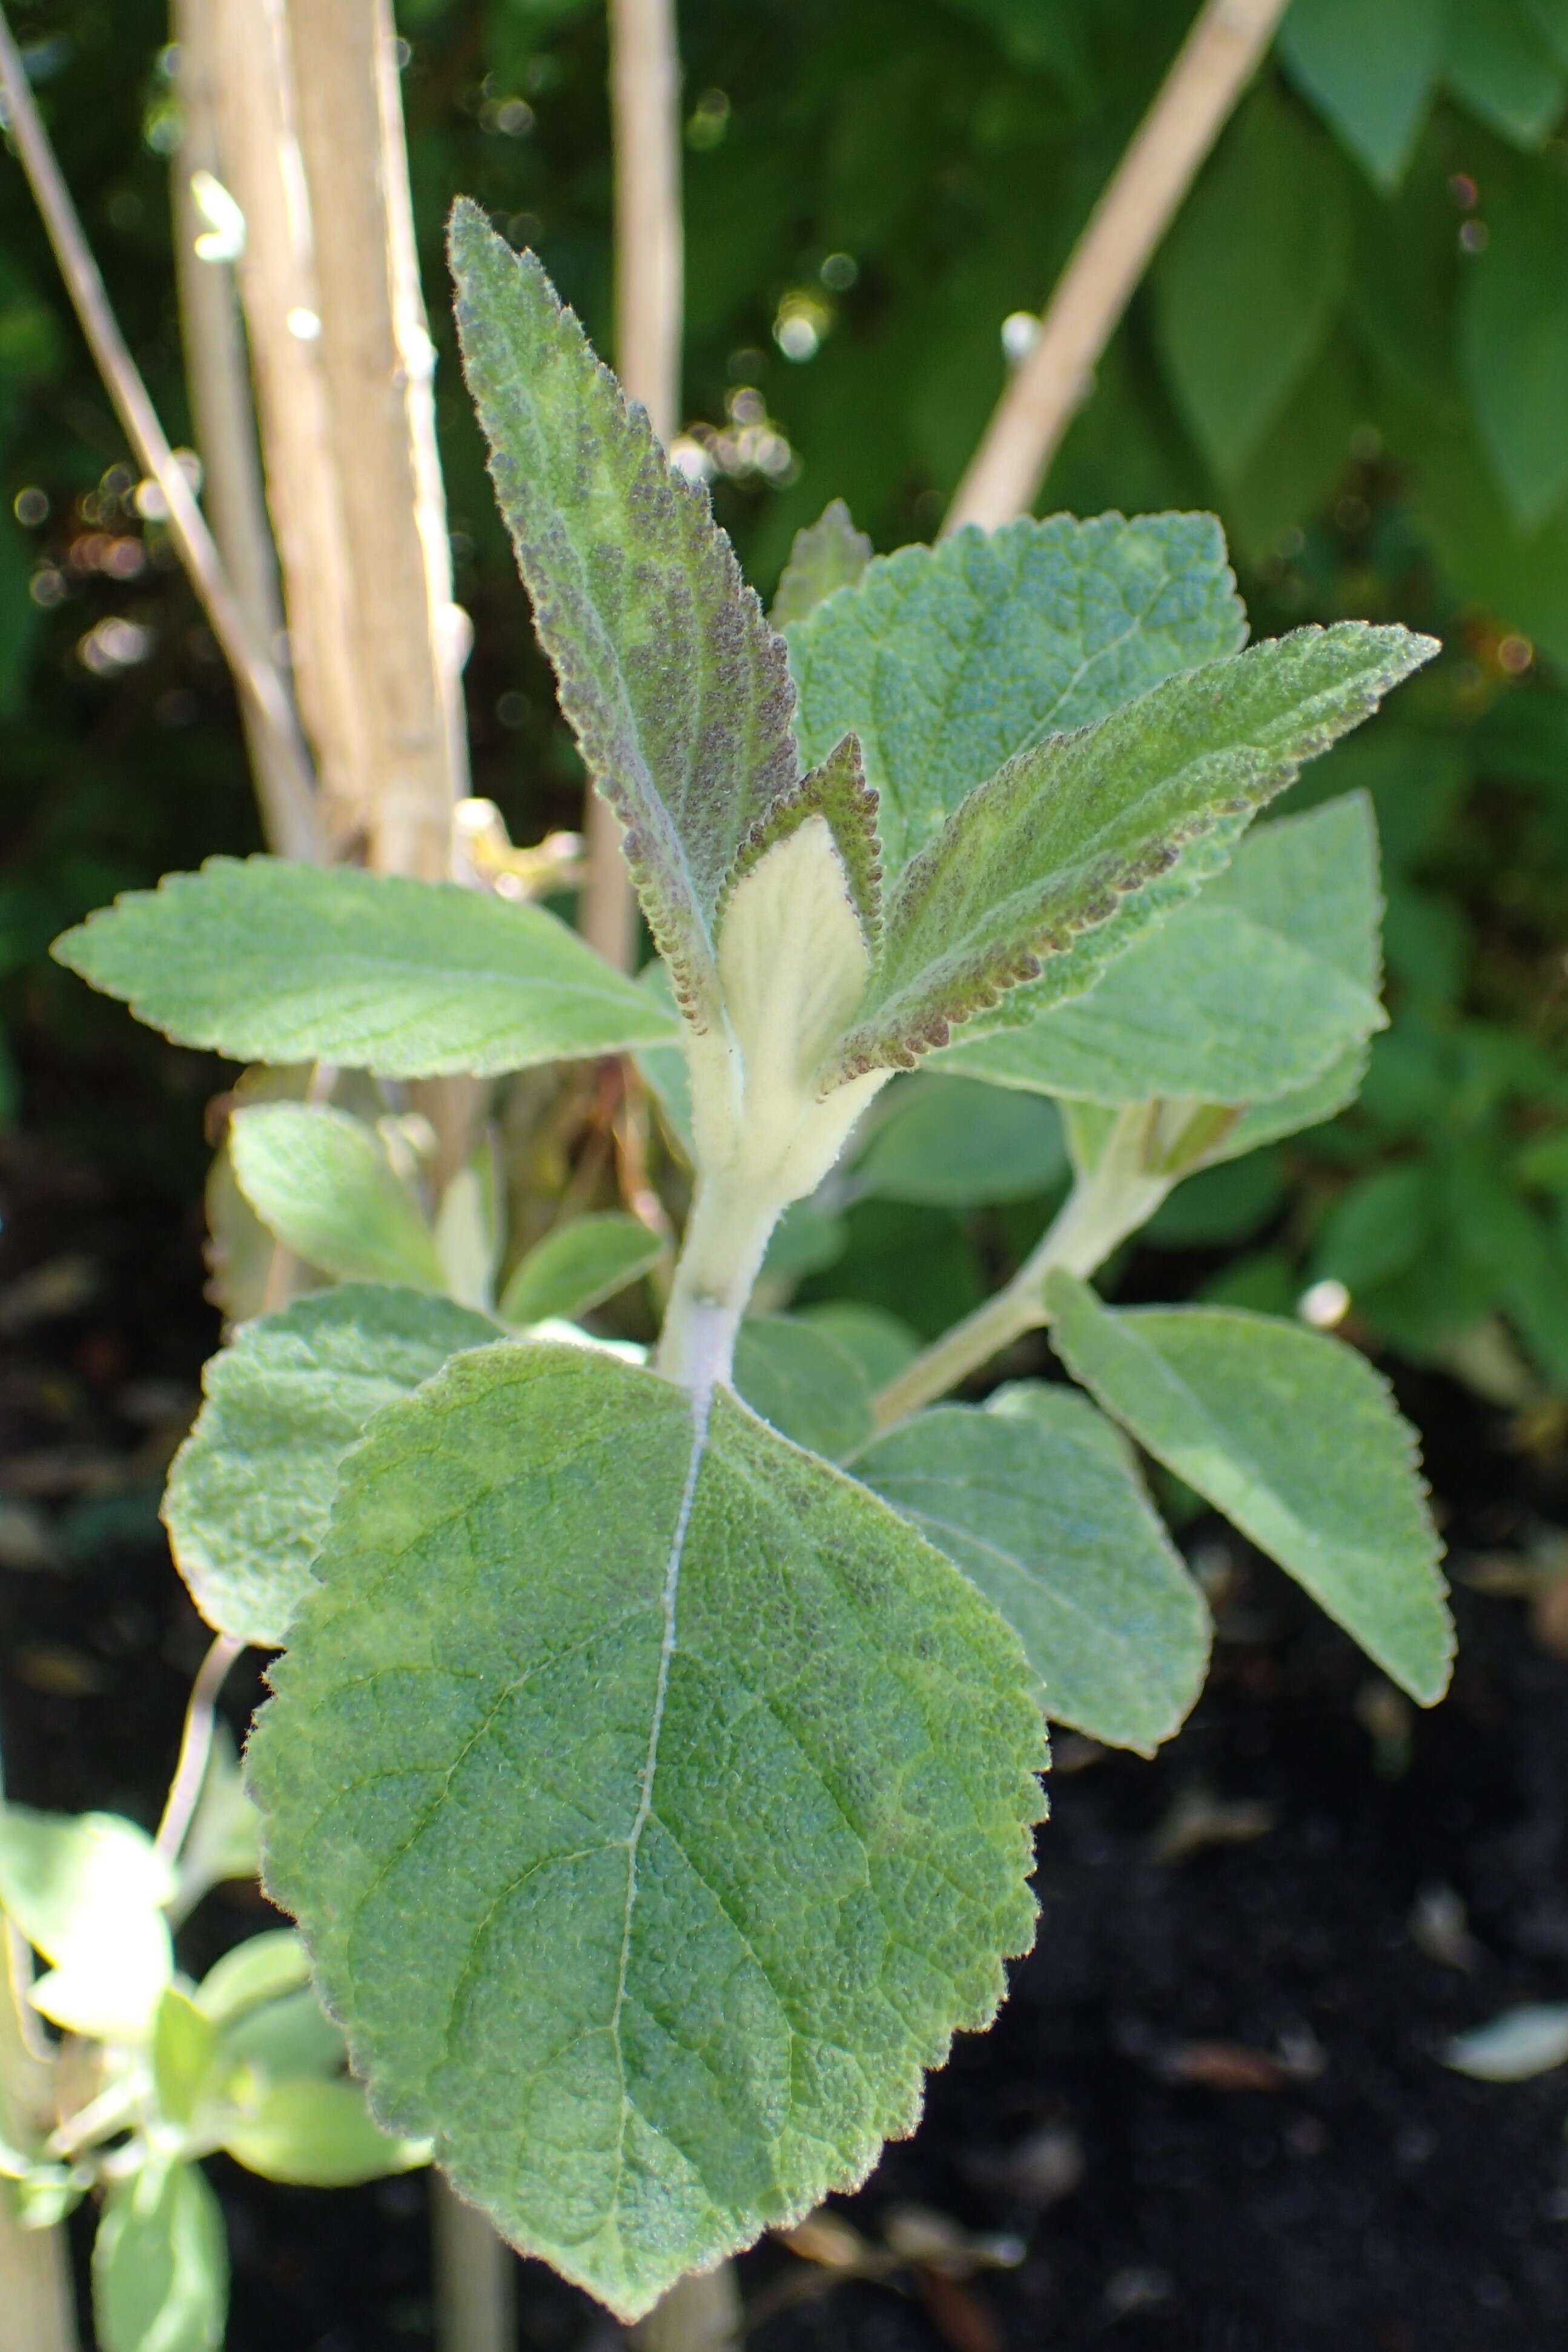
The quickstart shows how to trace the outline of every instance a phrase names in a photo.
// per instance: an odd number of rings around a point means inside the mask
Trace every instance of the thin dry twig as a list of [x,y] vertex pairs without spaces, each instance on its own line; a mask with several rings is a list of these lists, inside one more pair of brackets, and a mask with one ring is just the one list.
[[[616,352],[618,372],[629,394],[646,408],[655,434],[667,447],[679,417],[683,286],[678,55],[673,0],[610,0],[611,95],[615,171]],[[621,847],[619,823],[599,794],[591,793],[584,821],[588,872],[580,903],[580,926],[589,941],[621,969],[630,969],[633,952],[635,905]]]
[[321,856],[310,769],[286,688],[264,647],[257,642],[226,573],[200,508],[174,456],[114,316],[99,273],[36,104],[19,51],[0,6],[0,84],[13,140],[86,339],[138,462],[163,496],[170,535],[237,683],[276,746],[287,802],[292,855]]
[[1043,312],[1038,336],[1001,396],[943,522],[945,533],[968,522],[989,530],[1030,510],[1065,430],[1090,391],[1094,369],[1155,250],[1270,41],[1288,0],[1207,0],[1093,212]]
[[225,1634],[215,1635],[194,1678],[187,1706],[176,1767],[154,1842],[158,1851],[171,1864],[177,1861],[198,1803],[211,1755],[217,1701],[224,1680],[246,1645]]

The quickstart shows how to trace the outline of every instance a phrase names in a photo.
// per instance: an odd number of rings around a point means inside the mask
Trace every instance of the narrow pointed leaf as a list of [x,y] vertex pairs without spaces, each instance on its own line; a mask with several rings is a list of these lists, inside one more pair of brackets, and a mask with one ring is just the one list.
[[817,522],[797,532],[773,602],[770,617],[774,626],[782,629],[800,620],[839,587],[856,585],[872,556],[872,540],[854,527],[849,508],[841,498],[831,501]]
[[665,1245],[641,1221],[624,1213],[609,1212],[580,1217],[549,1234],[522,1258],[508,1280],[497,1312],[507,1325],[528,1325],[554,1318],[571,1318],[590,1311],[628,1286],[658,1263]]
[[1435,1703],[1447,1686],[1454,1647],[1436,1535],[1418,1474],[1416,1437],[1391,1402],[1386,1385],[1363,1357],[1336,1339],[1292,1323],[1234,1308],[1106,1309],[1081,1282],[1060,1271],[1046,1285],[1053,1344],[1071,1371],[1137,1440],[1280,1562],[1401,1686],[1422,1704]]
[[827,824],[842,863],[847,887],[868,947],[874,947],[882,930],[882,857],[876,796],[866,782],[859,743],[851,732],[790,791],[776,799],[742,842],[721,898],[720,920],[733,890],[778,842],[785,840],[812,815],[821,815]]
[[[1375,992],[1378,913],[1375,837],[1368,804],[1358,795],[1249,833],[1228,868],[1197,898],[1139,937],[1087,992],[1022,1023],[1008,1018],[1024,990],[971,1024],[936,1066],[1060,1096],[1113,1103],[1185,1096],[1233,1106],[1270,1099],[1313,1084],[1386,1022]],[[1348,951],[1371,941],[1371,975],[1345,968]]]
[[130,2178],[113,2181],[108,2191],[92,2251],[93,2323],[100,2352],[214,2352],[223,2342],[228,2301],[228,2264],[225,2223],[215,2196],[196,2166],[154,2157]]
[[629,405],[531,253],[515,254],[474,205],[460,200],[451,215],[450,249],[465,374],[489,443],[495,487],[533,604],[536,631],[556,670],[560,702],[594,782],[621,819],[629,865],[683,1001],[713,1009],[713,920],[723,882],[748,830],[799,774],[790,727],[793,698],[783,646],[742,581],[727,540],[712,522],[706,493],[670,466],[640,407]]
[[233,1638],[261,1646],[277,1646],[310,1580],[310,1565],[324,1534],[340,1463],[374,1412],[434,1374],[450,1355],[498,1339],[497,1325],[451,1302],[393,1286],[345,1284],[250,1324],[204,1370],[205,1403],[172,1466],[162,1510],[175,1559],[206,1620]]
[[167,875],[155,891],[129,892],[55,941],[55,958],[180,1044],[215,1050],[235,1060],[278,1065],[318,1060],[398,1078],[453,1073],[492,1075],[558,1059],[598,1055],[674,1034],[674,1024],[628,981],[545,910],[452,886],[264,858],[211,858],[197,873]]
[[1002,1993],[1001,1958],[1030,1939],[1028,1824],[1039,1811],[1040,1721],[1017,1641],[955,1570],[866,1490],[785,1443],[720,1391],[704,1442],[682,1391],[580,1349],[503,1345],[458,1359],[414,1398],[384,1412],[345,1468],[320,1572],[252,1742],[252,1775],[268,1821],[268,1885],[298,1916],[383,2126],[435,2139],[437,2159],[509,2237],[632,2318],[676,2278],[862,2177],[885,2134],[907,2129],[954,2030],[987,2022]]
[[270,1232],[308,1265],[342,1278],[403,1284],[434,1291],[444,1288],[444,1276],[433,1236],[408,1188],[392,1166],[381,1137],[361,1120],[331,1107],[274,1103],[241,1109],[230,1120],[229,1145],[235,1178],[246,1201]]
[[966,528],[934,548],[911,547],[871,562],[856,588],[822,604],[789,629],[789,659],[800,694],[797,726],[803,759],[814,764],[851,729],[860,737],[868,781],[876,793],[890,881],[980,782],[1044,737],[1089,725],[1173,673],[1236,651],[1246,630],[1218,525],[1209,515],[1160,515],[1128,520],[1111,514],[1090,520],[1022,519],[989,534]]
[[1370,10],[1359,0],[1295,0],[1281,28],[1278,48],[1287,71],[1383,190],[1394,189],[1403,177],[1428,110],[1442,61],[1446,0],[1383,0]]
[[1106,960],[1114,952],[1123,904],[1225,819],[1241,818],[1281,790],[1308,761],[1371,713],[1383,695],[1437,649],[1432,641],[1402,630],[1352,623],[1306,629],[1170,679],[1096,725],[1019,756],[974,793],[903,875],[886,909],[883,951],[861,1016],[841,1048],[837,1066],[849,1072],[905,1063],[947,1040],[951,1027],[1022,982],[1035,982],[1034,1003],[1051,999],[1051,961],[1087,932]]
[[883,1434],[855,1459],[854,1472],[967,1572],[1017,1632],[1042,1685],[1047,1715],[1107,1743],[1149,1753],[1179,1727],[1201,1689],[1211,1640],[1207,1607],[1144,1492],[1127,1442],[1086,1399],[1065,1387],[1027,1383],[1003,1389],[986,1407],[938,1406]]

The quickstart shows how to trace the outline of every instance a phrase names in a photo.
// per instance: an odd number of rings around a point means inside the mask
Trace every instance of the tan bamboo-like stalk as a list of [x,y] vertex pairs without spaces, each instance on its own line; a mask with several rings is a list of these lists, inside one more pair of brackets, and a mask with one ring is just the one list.
[[1092,373],[1166,231],[1269,46],[1289,0],[1207,0],[1083,231],[1042,314],[1038,336],[1006,388],[944,518],[944,532],[971,522],[990,530],[1031,509],[1062,436],[1092,386]]
[[[282,639],[283,610],[258,450],[249,366],[230,260],[206,260],[196,248],[206,226],[192,192],[194,175],[203,172],[222,182],[214,10],[210,0],[172,0],[171,28],[179,58],[181,144],[172,178],[175,270],[187,383],[206,507],[223,561],[256,641],[273,649]],[[268,846],[285,856],[304,854],[290,821],[288,772],[277,746],[243,698],[240,715]]]
[[309,763],[299,740],[292,704],[266,646],[258,642],[188,482],[177,462],[109,302],[104,285],[43,124],[4,11],[0,6],[0,85],[12,136],[86,340],[137,460],[162,494],[170,535],[237,684],[276,748],[279,776],[287,779],[279,817],[298,844],[293,854],[311,856],[317,850],[316,813]]
[[[673,0],[609,0],[611,108],[614,162],[615,277],[615,350],[618,373],[630,396],[644,404],[656,436],[668,447],[679,420],[684,266],[680,154],[680,73]],[[591,792],[584,819],[587,870],[579,919],[590,942],[619,967],[629,970],[634,950],[635,904],[620,845],[620,826],[608,806]]]
[[321,376],[350,590],[349,644],[369,778],[369,863],[377,869],[436,880],[450,875],[453,811],[463,793],[449,549],[434,439],[434,357],[416,277],[389,0],[283,0],[296,129],[314,257]]
[[319,778],[323,816],[332,851],[340,855],[363,847],[371,828],[370,757],[353,658],[353,596],[319,340],[320,306],[309,210],[297,132],[282,0],[187,0],[205,18],[214,83],[220,166],[217,175],[245,215],[245,243],[236,271],[248,342],[269,512],[281,578],[296,695]]

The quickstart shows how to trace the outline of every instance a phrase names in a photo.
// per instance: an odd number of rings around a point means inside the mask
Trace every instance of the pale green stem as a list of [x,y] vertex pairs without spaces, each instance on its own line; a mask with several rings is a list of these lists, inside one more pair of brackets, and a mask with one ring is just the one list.
[[[24,2230],[17,2216],[13,2183],[0,2179],[0,2352],[76,2352],[78,2344],[66,2231],[59,2223],[42,2230]],[[31,1974],[30,1958],[18,1933],[6,1921],[0,1942],[0,2130],[11,2144],[28,2148],[50,2121],[53,2063],[47,2052],[35,2046],[26,1993]]]
[[1085,1279],[1155,1213],[1176,1180],[1172,1172],[1149,1171],[1157,1105],[1135,1105],[1120,1113],[1092,1175],[1079,1179],[1056,1219],[1006,1287],[933,1343],[877,1394],[873,1408],[879,1426],[890,1426],[950,1391],[1027,1332],[1045,1326],[1051,1319],[1042,1297],[1047,1276],[1061,1268]]
[[661,1374],[702,1397],[730,1375],[735,1339],[774,1227],[785,1202],[746,1184],[724,1177],[699,1180],[674,1275],[655,1362]]

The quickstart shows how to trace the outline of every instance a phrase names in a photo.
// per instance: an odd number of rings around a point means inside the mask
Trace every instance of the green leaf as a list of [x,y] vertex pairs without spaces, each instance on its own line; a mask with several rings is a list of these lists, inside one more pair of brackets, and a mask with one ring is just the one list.
[[55,942],[55,958],[180,1044],[214,1049],[237,1061],[279,1064],[319,1060],[398,1078],[453,1073],[492,1075],[562,1058],[598,1055],[674,1034],[671,1023],[651,1001],[545,910],[452,886],[271,859],[212,857],[198,873],[167,875],[155,891],[129,892]]
[[846,1459],[870,1438],[873,1427],[870,1390],[862,1364],[850,1349],[820,1324],[788,1316],[756,1316],[743,1321],[736,1344],[733,1385],[745,1402],[774,1429],[795,1444],[832,1462]]
[[226,2153],[252,2171],[274,2180],[305,2186],[346,2187],[408,2170],[430,2161],[429,2145],[384,2133],[371,2116],[360,2084],[308,2074],[267,2083],[236,2114],[224,2118],[222,2145]]
[[[887,908],[883,945],[866,1001],[834,1064],[845,1075],[902,1063],[948,1041],[951,1027],[1022,982],[1035,982],[1029,1003],[1038,1008],[1055,999],[1054,964],[1082,933],[1104,962],[1128,943],[1120,929],[1143,919],[1129,897],[1175,866],[1184,846],[1267,802],[1311,759],[1370,714],[1383,695],[1436,651],[1434,641],[1400,630],[1344,622],[1326,630],[1307,628],[1170,679],[1092,727],[1020,756],[975,792],[903,876]],[[1090,976],[1075,966],[1071,981],[1082,990]]]
[[1023,1199],[1049,1192],[1067,1176],[1067,1161],[1059,1116],[1049,1107],[956,1077],[942,1082],[919,1077],[899,1081],[874,1113],[868,1141],[853,1164],[853,1194],[922,1204],[961,1207]]
[[801,1309],[799,1318],[830,1335],[856,1360],[867,1389],[873,1392],[892,1381],[919,1352],[919,1340],[909,1326],[886,1310],[848,1298],[810,1305]]
[[220,2058],[219,2030],[190,1996],[172,1984],[163,1992],[154,2019],[151,2048],[153,2085],[160,2113],[166,2121],[179,2126],[189,2125],[202,2098],[213,2084]]
[[144,2036],[172,1970],[171,1944],[162,1907],[173,1895],[172,1872],[143,1830],[118,1815],[89,1813],[72,1817],[8,1804],[0,1809],[0,1906],[54,1969],[33,1988],[33,2003],[55,2023],[103,2039],[135,2041]]
[[246,1199],[268,1230],[306,1262],[340,1278],[406,1284],[434,1292],[444,1287],[442,1267],[430,1230],[407,1185],[393,1169],[382,1137],[361,1120],[330,1107],[273,1102],[236,1111],[230,1121],[229,1143],[235,1178]]
[[781,629],[802,619],[837,588],[857,584],[872,557],[872,541],[853,526],[849,508],[841,498],[831,501],[817,522],[797,532],[773,601],[770,617],[775,627]]
[[950,1047],[939,1064],[1005,1085],[1108,1104],[1183,1096],[1231,1106],[1276,1097],[1313,1084],[1386,1021],[1373,988],[1344,969],[1346,941],[1377,934],[1375,833],[1365,795],[1355,795],[1259,829],[1240,842],[1231,866],[1190,903],[1144,932],[1088,992],[1019,1025],[994,1027]]
[[1394,1409],[1385,1382],[1358,1353],[1322,1333],[1236,1308],[1107,1310],[1086,1286],[1059,1271],[1046,1284],[1053,1344],[1070,1370],[1142,1444],[1280,1562],[1398,1685],[1422,1704],[1434,1704],[1447,1687],[1454,1647],[1436,1535],[1417,1473],[1415,1434]]
[[1015,521],[990,534],[966,528],[934,548],[912,547],[870,563],[854,591],[834,596],[789,630],[789,657],[800,697],[796,726],[804,760],[821,762],[849,730],[858,736],[868,782],[877,793],[885,871],[890,883],[978,782],[1050,735],[1087,726],[1173,673],[1236,650],[1246,630],[1218,523],[1206,515],[1157,515],[1129,521],[1112,514],[1083,522],[1066,516]]
[[1565,79],[1552,39],[1530,0],[1488,0],[1484,9],[1460,2],[1448,10],[1444,65],[1448,88],[1478,118],[1521,148],[1534,149],[1544,143],[1563,110]]
[[720,1390],[705,1438],[676,1387],[591,1350],[535,1343],[459,1357],[417,1396],[385,1411],[345,1468],[320,1574],[250,1746],[254,1782],[269,1822],[269,1885],[299,1916],[324,1988],[384,2123],[436,2138],[436,2158],[511,2239],[634,2318],[674,2280],[864,2176],[883,2137],[914,2124],[923,2068],[941,2062],[954,2029],[987,2023],[1003,1990],[1001,1958],[1030,1940],[1028,1824],[1040,1811],[1040,1724],[1017,1641],[960,1576],[866,1490],[785,1443]]
[[1292,80],[1315,106],[1381,188],[1392,191],[1403,179],[1427,112],[1443,58],[1446,0],[1380,0],[1369,9],[1363,0],[1293,0],[1279,36],[1279,53]]
[[465,375],[491,449],[491,475],[533,604],[536,631],[556,670],[559,698],[592,780],[625,827],[624,848],[655,939],[675,978],[677,995],[710,1017],[717,1003],[712,928],[723,885],[745,835],[799,774],[790,728],[792,698],[784,648],[742,581],[727,540],[712,523],[706,493],[669,465],[639,406],[629,406],[531,253],[514,254],[473,204],[461,199],[451,214],[450,250]]
[[1028,1383],[1004,1388],[983,1407],[938,1406],[879,1436],[856,1461],[856,1473],[969,1575],[1016,1631],[1040,1681],[1049,1717],[1109,1743],[1148,1754],[1178,1728],[1200,1691],[1209,1653],[1209,1612],[1144,1492],[1127,1442],[1085,1398],[1063,1387]]
[[653,1097],[665,1131],[676,1152],[688,1167],[695,1166],[695,1150],[692,1127],[691,1076],[685,1045],[679,1034],[679,1021],[668,967],[657,957],[640,973],[637,985],[670,1014],[674,1031],[667,1042],[636,1048],[632,1059]]
[[587,1214],[550,1232],[524,1256],[508,1279],[497,1311],[504,1324],[523,1326],[554,1318],[573,1318],[603,1303],[652,1269],[664,1255],[664,1244],[642,1221],[621,1212]]
[[275,1929],[251,1937],[224,1956],[201,1981],[194,1997],[198,2007],[214,2023],[223,2027],[256,2008],[309,1986],[308,1964],[301,1939],[293,1929]]
[[1266,81],[1246,101],[1184,206],[1154,266],[1153,279],[1161,343],[1177,399],[1206,457],[1222,481],[1236,478],[1324,340],[1349,278],[1351,219],[1343,163],[1308,115]]
[[1568,289],[1560,259],[1568,247],[1568,184],[1559,171],[1540,166],[1505,171],[1500,165],[1488,176],[1486,219],[1490,236],[1484,250],[1469,258],[1460,300],[1460,362],[1481,442],[1514,521],[1525,532],[1538,529],[1568,495],[1568,436],[1563,429],[1568,404]]
[[347,2047],[341,2032],[324,2013],[313,1991],[308,1987],[247,2011],[223,2030],[223,2054],[226,2063],[245,2066],[274,2081],[310,2074],[338,2074],[347,2064]]
[[92,2252],[93,2323],[101,2352],[216,2352],[224,2337],[228,2295],[227,2252],[222,2214],[213,2192],[194,2165],[153,2159],[128,2179],[115,2180],[108,2190]]
[[323,1536],[340,1463],[376,1411],[419,1385],[457,1350],[483,1346],[501,1337],[498,1326],[450,1302],[391,1286],[344,1285],[250,1324],[204,1370],[206,1402],[172,1466],[162,1510],[174,1558],[207,1622],[235,1639],[270,1648],[282,1643]]

